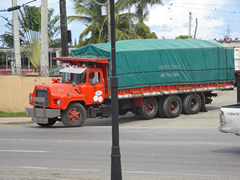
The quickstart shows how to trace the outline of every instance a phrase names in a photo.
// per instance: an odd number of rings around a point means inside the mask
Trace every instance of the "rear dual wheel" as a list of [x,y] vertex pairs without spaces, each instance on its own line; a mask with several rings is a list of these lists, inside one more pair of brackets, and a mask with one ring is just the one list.
[[161,117],[162,113],[165,117],[170,118],[174,118],[180,115],[180,114],[182,110],[182,102],[180,97],[176,95],[172,96],[169,96],[165,98],[162,102],[162,107],[163,108],[159,107],[159,112],[158,112]]
[[201,107],[201,99],[199,95],[200,94],[189,94],[187,95],[186,95],[183,101],[183,112],[187,114],[196,114],[200,111]]
[[158,110],[158,104],[156,99],[152,97],[153,98],[145,98],[143,101],[143,106],[138,108],[138,112],[141,117],[144,118],[149,119],[153,118],[156,114]]
[[166,117],[163,112],[163,102],[165,98],[166,97],[160,97],[158,100],[158,114],[161,118],[165,118]]

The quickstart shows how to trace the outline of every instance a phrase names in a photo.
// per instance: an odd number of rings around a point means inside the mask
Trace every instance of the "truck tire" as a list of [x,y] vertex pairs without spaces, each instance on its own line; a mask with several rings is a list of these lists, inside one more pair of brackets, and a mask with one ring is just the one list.
[[158,104],[156,99],[152,97],[153,98],[145,98],[143,101],[143,106],[138,108],[138,112],[141,117],[144,118],[149,119],[153,118],[156,114],[158,110]]
[[163,102],[165,97],[160,97],[158,100],[158,114],[161,118],[165,118],[166,117],[163,112]]
[[84,108],[82,104],[78,103],[71,103],[67,108],[67,109],[62,112],[62,115],[61,119],[63,124],[67,127],[79,127],[83,125],[87,117],[86,109]]
[[166,117],[170,118],[174,118],[180,115],[180,114],[182,110],[182,102],[180,97],[176,95],[172,96],[169,96],[164,99],[163,104],[163,112]]
[[58,117],[54,117],[56,118],[48,118],[48,123],[46,124],[36,123],[40,126],[43,127],[50,127],[55,124],[58,119]]
[[199,95],[200,94],[189,94],[184,98],[183,103],[183,112],[186,114],[196,114],[200,111],[201,107],[201,99]]

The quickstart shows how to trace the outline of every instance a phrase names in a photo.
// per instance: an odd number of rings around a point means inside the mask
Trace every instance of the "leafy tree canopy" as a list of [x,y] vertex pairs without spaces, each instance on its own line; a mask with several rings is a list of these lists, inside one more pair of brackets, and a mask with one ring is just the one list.
[[175,38],[176,39],[188,39],[189,36],[187,35],[181,35]]
[[158,38],[155,33],[156,32],[151,32],[150,29],[146,24],[142,23],[138,23],[135,30],[137,34],[143,38],[144,39],[158,39]]

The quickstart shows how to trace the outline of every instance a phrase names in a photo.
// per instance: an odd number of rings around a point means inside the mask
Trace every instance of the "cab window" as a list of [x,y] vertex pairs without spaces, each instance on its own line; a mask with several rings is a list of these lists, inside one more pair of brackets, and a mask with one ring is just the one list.
[[86,82],[86,73],[81,74],[69,73],[63,73],[63,82],[67,83],[71,83],[75,82],[77,84],[85,84]]
[[100,83],[100,72],[93,72],[89,73],[89,84],[96,84]]

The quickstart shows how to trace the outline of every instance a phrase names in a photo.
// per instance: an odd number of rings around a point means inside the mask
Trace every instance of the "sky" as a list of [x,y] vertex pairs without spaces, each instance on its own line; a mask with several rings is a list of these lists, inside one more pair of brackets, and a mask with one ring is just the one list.
[[[159,5],[149,6],[148,8],[150,12],[149,20],[145,22],[149,27],[151,31],[156,33],[159,39],[173,39],[180,35],[189,35],[189,13],[191,12],[192,16],[191,21],[191,34],[193,37],[196,29],[196,38],[204,40],[223,39],[225,35],[230,35],[231,39],[240,38],[240,0],[200,0],[163,0],[164,5]],[[68,25],[68,30],[72,30],[72,34],[73,44],[75,37],[77,41],[80,34],[86,27],[85,25],[78,22],[73,22]],[[7,12],[0,12],[0,35],[9,30],[4,26],[6,22],[3,17],[8,18],[10,21],[12,18],[12,12],[5,11]],[[59,0],[48,0],[48,8],[55,8],[55,14],[59,14]],[[73,4],[71,0],[66,0],[67,16],[74,15]],[[0,10],[7,9],[12,6],[12,0],[6,0],[1,2],[1,6]],[[27,5],[34,6],[41,6],[41,0],[38,0]],[[31,0],[17,0],[19,6]],[[197,30],[196,27],[196,18],[197,20]],[[130,11],[134,11],[133,7]],[[0,42],[0,46],[2,45]]]

